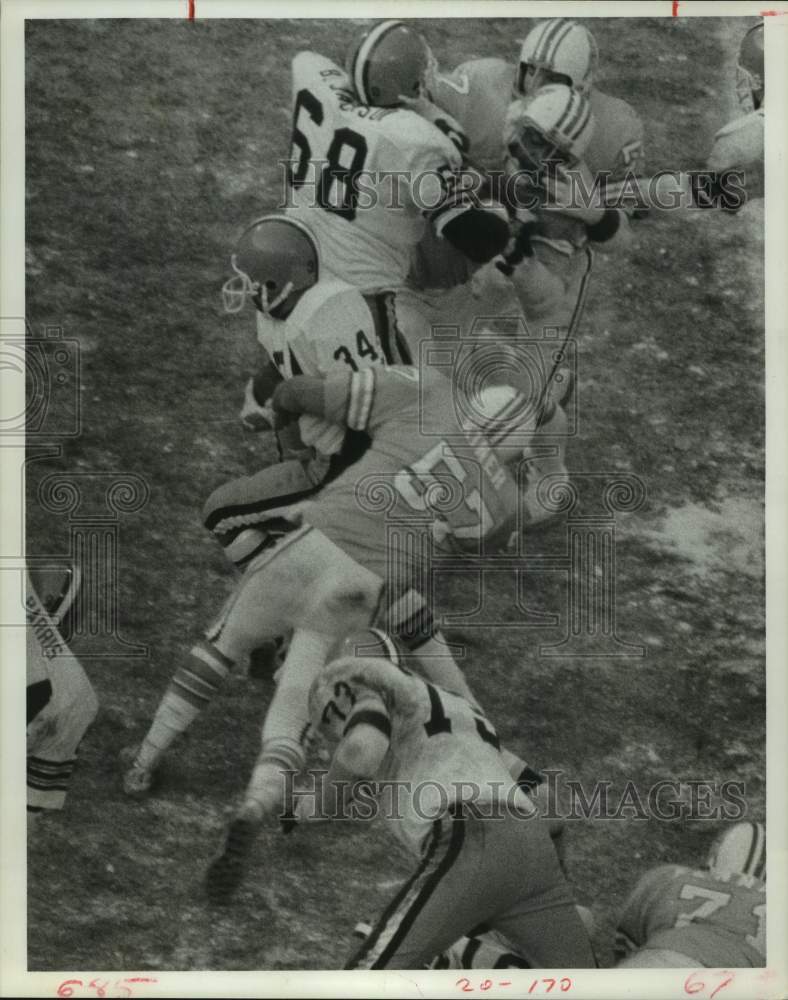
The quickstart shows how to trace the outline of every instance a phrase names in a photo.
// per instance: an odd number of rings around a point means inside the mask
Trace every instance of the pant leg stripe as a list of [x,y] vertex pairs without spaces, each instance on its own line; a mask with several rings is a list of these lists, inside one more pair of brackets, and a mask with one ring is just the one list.
[[346,969],[359,968],[362,962],[377,944],[389,920],[397,911],[414,886],[422,877],[426,869],[432,861],[438,846],[441,830],[440,821],[435,822],[429,844],[422,859],[414,873],[405,883],[386,908],[362,946],[345,966]]
[[454,815],[451,819],[451,831],[449,844],[446,853],[436,869],[428,878],[426,883],[401,920],[389,942],[380,955],[373,963],[371,968],[376,969],[385,968],[387,962],[396,951],[434,891],[451,868],[459,855],[465,839],[465,817]]

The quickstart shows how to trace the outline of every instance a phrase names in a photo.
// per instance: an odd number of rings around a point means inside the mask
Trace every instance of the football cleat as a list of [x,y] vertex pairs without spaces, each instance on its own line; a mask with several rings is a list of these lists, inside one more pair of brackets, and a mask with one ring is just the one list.
[[218,905],[226,905],[240,886],[246,874],[251,853],[260,828],[260,821],[256,818],[250,818],[239,814],[229,825],[221,851],[208,868],[205,881],[206,894],[211,902]]
[[746,821],[737,823],[717,837],[713,843],[706,860],[706,866],[712,873],[725,877],[742,873],[766,881],[766,833],[764,824],[758,822]]
[[121,761],[127,765],[123,775],[123,791],[128,797],[138,799],[146,797],[154,786],[156,778],[156,772],[152,769],[144,767],[137,763],[136,758],[138,747],[126,747],[121,752]]
[[299,221],[283,215],[272,214],[259,218],[243,232],[231,257],[231,266],[236,275],[225,282],[222,291],[224,310],[229,313],[236,313],[243,309],[247,299],[251,299],[258,311],[279,319],[285,318],[292,310],[301,296],[317,283],[319,275],[319,254],[317,242],[308,227]]
[[530,31],[522,44],[515,87],[516,92],[521,95],[530,94],[547,83],[559,82],[565,84],[586,96],[591,88],[598,61],[597,46],[593,36],[585,27],[574,21],[563,19],[553,19],[542,22]]
[[745,113],[757,110],[763,105],[765,93],[764,74],[764,29],[762,21],[746,33],[741,43],[738,57],[736,91],[740,106]]
[[523,170],[541,172],[548,163],[559,163],[567,167],[573,167],[580,161],[593,135],[595,122],[589,103],[580,93],[560,84],[551,84],[543,87],[531,97],[515,102],[508,110],[504,130],[504,143],[509,154]]
[[405,100],[417,100],[427,88],[427,79],[433,60],[429,47],[421,34],[400,20],[385,20],[365,31],[351,47],[346,60],[346,69],[357,97],[362,104],[380,107],[394,107],[402,105]]

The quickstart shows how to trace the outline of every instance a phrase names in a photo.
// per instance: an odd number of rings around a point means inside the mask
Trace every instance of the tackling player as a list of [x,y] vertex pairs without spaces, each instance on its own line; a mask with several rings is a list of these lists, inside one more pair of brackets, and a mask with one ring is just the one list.
[[335,748],[325,785],[326,791],[337,790],[340,816],[361,780],[404,790],[392,815],[392,831],[419,861],[418,868],[394,898],[345,969],[419,969],[481,921],[502,933],[532,967],[596,967],[595,957],[549,837],[531,802],[516,788],[501,761],[495,730],[479,711],[463,699],[422,680],[388,659],[358,653],[371,645],[369,633],[354,636],[345,643],[345,655],[331,663],[313,683],[309,699],[312,724]]
[[[560,328],[571,338],[580,326],[593,260],[589,244],[605,243],[607,251],[617,244],[626,245],[627,214],[617,207],[625,187],[642,174],[644,163],[642,122],[629,104],[592,86],[598,59],[595,38],[585,27],[572,20],[554,19],[537,23],[524,40],[517,65],[493,58],[468,61],[446,75],[433,70],[429,83],[430,97],[457,120],[468,138],[470,160],[488,169],[501,169],[503,150],[511,138],[512,100],[522,108],[543,88],[558,84],[570,88],[589,101],[588,135],[582,147],[582,164],[575,164],[591,197],[573,195],[570,187],[561,191],[542,189],[544,208],[520,215],[526,225],[521,238],[526,241],[527,255],[518,251],[509,259],[519,265],[512,277],[519,303],[531,331]],[[540,478],[547,474],[567,476],[564,454],[568,424],[557,393],[546,396],[534,442],[557,440],[551,456],[533,459],[533,493]],[[532,496],[527,503],[533,523],[546,517]],[[532,170],[531,155],[518,165]],[[425,273],[435,281],[435,263]],[[456,272],[456,262],[448,261],[449,272]],[[548,127],[555,124],[555,120],[542,123]]]
[[623,968],[763,967],[766,960],[766,832],[762,823],[740,822],[721,834],[712,846],[704,867],[696,870],[680,865],[664,865],[653,869],[643,876],[625,905],[619,921],[616,942],[619,955],[631,954],[618,964]]
[[428,228],[476,264],[490,260],[504,248],[509,238],[508,217],[501,205],[485,204],[462,182],[463,139],[455,124],[441,116],[440,126],[403,105],[421,95],[431,56],[423,37],[400,21],[383,21],[364,33],[349,50],[347,72],[325,57],[313,52],[300,52],[293,60],[293,125],[291,162],[288,174],[290,193],[288,213],[309,224],[319,242],[326,272],[364,290],[405,286],[413,250]]

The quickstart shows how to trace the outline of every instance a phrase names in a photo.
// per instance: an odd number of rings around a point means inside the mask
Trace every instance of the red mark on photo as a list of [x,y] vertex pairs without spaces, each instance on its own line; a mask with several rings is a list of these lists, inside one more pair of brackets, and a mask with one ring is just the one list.
[[121,992],[112,994],[118,996],[132,997],[134,993],[129,984],[154,984],[158,982],[157,978],[147,977],[128,977],[110,984],[109,980],[103,980],[96,978],[87,983],[79,979],[71,979],[61,982],[56,992],[56,996],[68,998],[73,996],[76,988],[85,991],[82,995],[103,998],[107,996],[107,989]]
[[188,0],[188,20],[194,20],[195,16],[195,0]]
[[673,0],[672,5],[672,16],[677,18],[678,14],[679,4],[679,0]]
[[[685,979],[684,986],[685,993],[692,995],[703,992],[711,1000],[722,990],[730,984],[735,978],[734,974],[727,970],[714,973],[704,970],[704,978],[700,979],[701,972],[693,972]],[[724,978],[716,985],[712,982],[706,982],[707,977],[716,975]]]

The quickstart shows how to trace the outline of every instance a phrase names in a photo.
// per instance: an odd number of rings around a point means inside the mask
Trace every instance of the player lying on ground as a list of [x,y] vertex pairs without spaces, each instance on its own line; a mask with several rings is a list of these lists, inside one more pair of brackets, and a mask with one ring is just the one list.
[[724,832],[714,843],[703,868],[695,869],[679,865],[665,865],[654,868],[642,877],[623,909],[617,929],[617,948],[619,955],[628,955],[618,965],[623,968],[763,967],[766,962],[766,835],[763,823],[740,822]]
[[[403,783],[388,827],[420,861],[412,877],[403,885],[345,969],[423,968],[440,952],[482,922],[502,933],[531,967],[596,967],[593,951],[549,837],[531,802],[512,782],[499,754],[497,736],[489,721],[470,703],[421,679],[388,658],[359,654],[376,641],[367,632],[347,640],[346,654],[330,664],[313,683],[309,698],[312,726],[336,748],[322,791],[330,813],[345,814],[361,781],[378,784],[380,814],[386,819],[385,787]],[[221,865],[211,875],[221,875]]]
[[333,374],[325,378],[298,376],[277,386],[271,404],[286,420],[308,414],[369,433],[373,443],[360,460],[322,489],[316,499],[287,510],[270,511],[270,521],[257,522],[258,549],[220,618],[173,679],[124,783],[130,794],[147,792],[160,756],[214,696],[233,664],[266,639],[296,629],[263,730],[263,751],[247,799],[248,812],[259,819],[281,812],[282,768],[299,770],[303,763],[303,741],[307,725],[306,692],[333,642],[351,629],[377,620],[416,652],[427,677],[472,699],[468,686],[445,646],[436,639],[428,608],[417,590],[428,579],[432,544],[451,544],[479,554],[488,541],[506,538],[517,516],[517,484],[495,453],[510,457],[506,448],[508,402],[499,419],[490,422],[489,437],[469,432],[465,448],[450,446],[445,438],[464,434],[458,426],[451,383],[436,371],[394,367]]
[[69,574],[72,586],[55,586],[54,599],[45,605],[28,576],[26,601],[27,617],[27,811],[59,810],[63,808],[77,758],[78,748],[98,709],[98,700],[84,669],[68,648],[57,627],[76,596],[78,580]]

